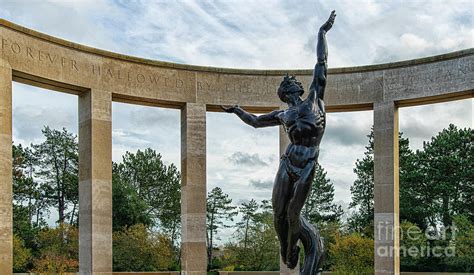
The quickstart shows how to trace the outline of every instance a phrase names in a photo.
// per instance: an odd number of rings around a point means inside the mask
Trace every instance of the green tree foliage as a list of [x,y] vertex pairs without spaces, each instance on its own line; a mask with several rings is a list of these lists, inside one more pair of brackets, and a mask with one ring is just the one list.
[[323,270],[331,270],[331,266],[333,265],[333,258],[331,252],[329,248],[331,245],[336,243],[336,239],[341,236],[344,232],[343,233],[344,224],[340,221],[331,221],[320,225],[318,229],[322,238],[323,238],[325,247],[326,256],[323,268]]
[[242,214],[242,220],[236,224],[238,228],[243,228],[244,242],[244,248],[247,248],[248,240],[248,235],[250,226],[251,226],[255,219],[257,213],[256,212],[258,208],[258,206],[257,202],[253,199],[248,202],[243,202],[239,208],[239,212]]
[[34,174],[36,162],[33,153],[29,147],[24,148],[22,145],[12,145],[13,157],[13,225],[15,234],[22,239],[27,247],[34,248],[36,245],[35,236],[39,228],[45,224],[45,215],[48,214],[48,206],[46,201],[42,199],[43,193],[37,180],[34,180]]
[[[461,261],[454,260],[462,257],[453,257],[443,252],[441,256],[427,255],[426,249],[431,250],[435,247],[439,250],[451,249],[455,242],[453,234],[449,228],[456,216],[462,214],[469,223],[473,224],[474,208],[472,202],[474,195],[474,137],[473,129],[460,129],[452,125],[440,132],[428,142],[424,142],[423,149],[412,152],[409,148],[409,141],[400,134],[399,139],[400,219],[404,220],[401,232],[410,228],[431,234],[431,238],[408,239],[402,234],[401,239],[404,248],[425,249],[425,255],[409,256],[402,256],[401,261],[402,271],[464,271]],[[373,132],[369,136],[369,144],[364,158],[357,161],[355,171],[357,179],[351,189],[353,196],[351,206],[356,209],[356,213],[349,219],[349,228],[354,231],[363,232],[370,236],[373,230],[371,224],[373,217]],[[447,237],[440,238],[446,231]],[[464,258],[463,263],[470,262]]]
[[[273,225],[273,213],[270,205],[268,201],[263,201],[258,206],[254,200],[247,203],[243,203],[240,208],[241,215],[248,218],[242,220],[242,226],[238,226],[238,228],[234,235],[236,243],[229,243],[226,245],[227,257],[223,262],[223,268],[227,270],[258,271],[266,271],[279,270],[279,243]],[[253,211],[250,215],[251,209]]]
[[402,268],[402,271],[409,270],[413,270],[413,268],[420,264],[420,261],[422,257],[421,252],[421,248],[427,246],[427,239],[424,232],[417,224],[407,221],[402,221],[400,224],[400,260]]
[[113,231],[118,231],[136,224],[143,224],[148,227],[153,224],[153,216],[148,212],[149,207],[146,201],[140,197],[136,189],[119,175],[118,163],[113,163],[113,178],[112,182],[113,186]]
[[21,144],[17,146],[15,145],[12,146],[13,158],[13,197],[15,204],[24,206],[27,216],[28,223],[38,226],[44,221],[43,218],[47,207],[46,203],[41,201],[42,192],[38,181],[34,179],[35,171],[37,164],[33,151],[29,147],[24,148]]
[[[473,223],[474,219],[474,206],[472,202],[474,195],[474,144],[474,131],[470,129],[459,129],[452,124],[439,133],[428,142],[424,143],[423,150],[418,150],[415,154],[410,150],[408,140],[400,134],[399,139],[400,211],[401,219],[410,221],[418,225],[424,230],[430,226],[434,229],[440,222],[445,227],[451,225],[453,215],[465,213]],[[369,136],[369,144],[366,148],[365,157],[361,160],[357,160],[355,171],[357,179],[351,188],[352,198],[351,207],[357,207],[359,211],[351,218],[352,228],[359,229],[367,225],[373,219],[373,131]]]
[[357,210],[350,218],[349,222],[351,229],[358,232],[362,232],[373,222],[374,204],[373,200],[374,184],[374,136],[373,131],[367,136],[369,139],[369,143],[366,147],[366,151],[362,159],[357,159],[355,164],[354,173],[356,174],[357,178],[351,187],[352,200],[350,204],[350,208],[356,208]]
[[[27,248],[33,253],[38,250],[37,236],[39,232],[43,226],[38,226],[32,225],[28,219],[28,208],[21,205],[13,204],[13,231],[16,237],[20,239],[25,246]],[[18,272],[23,272],[28,270],[26,269],[22,270],[18,270]],[[16,253],[15,249],[13,253]],[[29,268],[30,264],[27,265]]]
[[213,258],[214,240],[219,229],[228,227],[230,226],[225,222],[229,221],[233,221],[233,217],[237,215],[236,207],[232,205],[232,199],[229,198],[229,195],[224,193],[221,188],[216,187],[208,193],[207,200],[207,246],[208,262],[209,268],[213,269]]
[[[77,231],[78,197],[78,146],[76,137],[64,129],[60,131],[45,127],[42,131],[45,138],[44,142],[26,147],[13,144],[13,180],[14,202],[13,208],[14,222],[14,231],[21,241],[16,243],[17,271],[61,272],[77,271],[77,257],[72,250],[78,250],[77,243],[74,239],[74,230]],[[160,229],[174,245],[179,242],[180,220],[180,176],[175,165],[166,166],[161,159],[161,155],[150,149],[143,151],[139,150],[134,154],[128,152],[123,158],[123,162],[113,164],[113,230],[125,230],[136,224],[144,225],[153,230]],[[46,222],[51,207],[57,208],[59,228],[49,228]],[[168,259],[178,260],[177,248],[173,247],[172,254],[165,254]],[[32,255],[25,265],[23,261],[26,250],[21,250],[23,244]],[[129,259],[118,258],[123,260],[121,264],[126,265]]]
[[445,227],[452,224],[452,218],[456,215],[465,213],[472,223],[474,223],[474,203],[473,205],[474,194],[474,130],[470,129],[459,129],[451,123],[448,128],[444,129],[423,146],[423,152],[419,153],[425,162],[424,169],[424,183],[432,188],[431,195],[431,202],[434,212],[434,216],[430,219],[441,222]]
[[[78,148],[77,137],[64,129],[62,131],[50,129],[47,125],[42,131],[46,139],[45,141],[37,145],[33,145],[34,152],[38,167],[35,174],[42,179],[41,185],[42,195],[49,205],[57,208],[58,212],[58,223],[64,223],[68,217],[71,224],[77,223],[78,185]],[[69,205],[73,210],[68,211]]]
[[[116,188],[122,188],[121,191],[127,192],[131,197],[129,202],[143,200],[139,203],[138,210],[146,205],[147,209],[143,214],[153,218],[159,227],[170,236],[173,241],[177,240],[180,228],[180,203],[181,199],[180,186],[180,175],[175,165],[171,164],[167,167],[164,163],[161,155],[154,150],[148,148],[143,151],[138,150],[135,154],[128,152],[122,157],[122,162],[114,165],[114,179],[115,183],[122,183]],[[138,218],[147,223],[147,218],[136,212],[134,219]],[[133,195],[132,189],[136,191]],[[128,187],[124,186],[126,183]]]
[[[143,151],[139,150],[135,153],[126,152],[122,159],[122,163],[113,163],[113,224],[114,230],[122,230],[127,227],[130,227],[136,224],[141,224],[146,226],[150,229],[158,230],[166,235],[172,242],[174,250],[172,258],[176,264],[179,260],[179,242],[181,219],[180,215],[181,209],[181,196],[180,175],[175,165],[165,165],[160,154],[149,148]],[[127,260],[124,258],[117,258],[116,261]],[[122,263],[117,264],[126,266],[126,262]]]
[[[356,160],[356,164],[354,170],[357,178],[351,187],[352,200],[349,207],[357,210],[349,219],[349,227],[352,231],[364,233],[365,235],[372,236],[373,232],[374,204],[374,134],[372,130],[368,136],[369,142],[364,153],[364,158]],[[413,170],[410,160],[413,153],[409,147],[409,140],[403,137],[403,133],[399,133],[399,154],[400,181],[404,181],[405,177],[409,177],[408,172]]]
[[30,261],[31,255],[31,250],[25,247],[24,243],[22,239],[16,235],[14,235],[13,238],[13,272],[22,272],[26,270],[27,266]]
[[123,230],[114,232],[113,237],[113,263],[114,271],[160,271],[167,270],[173,265],[174,253],[172,241],[167,235],[152,232],[145,226],[141,224],[137,224]]
[[340,217],[343,213],[342,207],[334,203],[334,186],[327,177],[327,173],[321,165],[317,164],[316,169],[315,176],[313,180],[311,191],[302,210],[302,215],[311,223],[318,225],[339,220]]
[[[13,145],[13,225],[14,231],[31,255],[25,264],[21,259],[25,259],[24,250],[20,248],[15,250],[15,254],[17,271],[26,271],[30,269],[47,272],[77,271],[77,253],[70,250],[77,250],[77,231],[74,226],[61,225],[67,222],[77,223],[78,183],[77,173],[78,169],[78,148],[76,137],[64,129],[60,131],[45,127],[42,131],[45,141],[30,148],[19,145]],[[51,229],[46,226],[46,219],[50,207],[55,207],[58,211],[59,217],[58,221],[60,225],[57,229]]]
[[332,270],[337,274],[374,274],[374,241],[357,233],[353,233],[345,236],[336,235],[335,242],[329,246],[329,252],[332,257]]
[[470,221],[468,217],[463,215],[458,215],[453,217],[452,217],[454,224],[456,228],[456,234],[451,243],[450,244],[453,248],[456,254],[456,257],[446,257],[445,262],[446,264],[456,271],[469,272],[474,272],[474,224]]
[[459,129],[451,123],[449,126],[423,145],[423,150],[419,150],[406,160],[408,169],[400,172],[400,206],[401,218],[411,221],[419,225],[422,229],[435,228],[441,223],[445,227],[452,223],[452,217],[459,214],[463,214],[469,217],[470,221],[474,223],[474,207],[472,203],[474,196],[474,169],[472,163],[474,163],[474,131],[470,129]]
[[34,261],[34,265],[33,272],[49,273],[54,272],[54,273],[67,272],[77,272],[79,266],[78,258],[79,254],[78,247],[78,229],[74,226],[63,223],[55,228],[45,228],[40,231],[37,238],[38,244],[38,252],[39,254]]
[[425,172],[427,163],[421,151],[404,156],[400,155],[400,166],[407,168],[399,171],[399,192],[400,200],[399,204],[400,210],[400,220],[406,220],[418,226],[423,230],[427,229],[429,224],[434,225],[435,221],[429,218],[435,216],[435,211],[432,202],[432,190],[430,184],[425,183]]

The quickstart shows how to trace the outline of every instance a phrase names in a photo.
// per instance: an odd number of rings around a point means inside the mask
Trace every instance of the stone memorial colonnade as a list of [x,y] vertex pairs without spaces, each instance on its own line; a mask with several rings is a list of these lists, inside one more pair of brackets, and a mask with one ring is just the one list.
[[[206,274],[206,111],[218,111],[218,105],[239,104],[250,111],[265,112],[283,107],[275,93],[284,73],[295,74],[308,87],[312,70],[241,70],[184,65],[137,58],[87,47],[39,33],[0,19],[0,41],[1,45],[0,68],[0,270],[2,274],[11,273],[12,266],[12,80],[23,83],[78,95],[79,103],[79,191],[80,273],[110,273],[112,269],[112,154],[111,111],[112,101],[116,101],[181,109],[182,225],[182,269],[184,274]],[[380,274],[399,273],[399,253],[386,253],[399,246],[398,233],[398,107],[473,97],[474,84],[474,50],[470,49],[443,55],[387,64],[358,67],[330,69],[326,96],[327,109],[331,112],[365,110],[374,110],[375,158],[375,271]],[[280,134],[281,146],[285,146],[286,138]]]

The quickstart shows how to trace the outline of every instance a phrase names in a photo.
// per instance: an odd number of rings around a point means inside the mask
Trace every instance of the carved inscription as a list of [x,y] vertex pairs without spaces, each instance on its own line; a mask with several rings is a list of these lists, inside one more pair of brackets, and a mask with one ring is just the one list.
[[189,80],[165,73],[154,72],[150,71],[148,73],[131,70],[113,68],[103,64],[85,64],[67,56],[63,56],[52,51],[47,51],[23,44],[5,37],[0,36],[2,54],[7,57],[20,58],[28,61],[28,63],[34,62],[66,70],[67,73],[76,73],[97,78],[101,81],[116,81],[126,84],[140,85],[147,86],[155,86],[171,90],[186,91],[190,89],[196,85],[197,91],[234,93],[243,94],[249,94],[251,93],[265,96],[270,93],[274,93],[279,85],[274,83],[266,83],[263,89],[252,90],[251,81],[238,81],[218,82],[198,81],[195,83]]
[[95,65],[91,65],[90,70],[93,76],[102,77],[108,80],[114,80],[125,81],[129,83],[156,85],[167,88],[183,89],[193,84],[185,81],[185,80],[178,77],[171,77],[156,73],[151,73],[149,74],[117,69],[113,69],[105,66]]
[[79,71],[77,61],[73,59],[44,51],[27,46],[20,45],[20,44],[14,41],[9,40],[2,37],[1,40],[1,45],[2,53],[7,54],[11,54],[23,56],[25,58],[31,60],[35,60],[39,62],[44,62],[50,65],[60,66],[63,68],[67,68],[73,71]]
[[93,77],[98,77],[102,80],[109,81],[118,81],[127,83],[131,83],[139,85],[158,86],[164,88],[182,90],[188,89],[195,84],[178,77],[156,73],[145,73],[128,70],[110,68],[104,65],[96,64],[81,64],[76,59],[28,46],[0,36],[2,55],[25,59],[31,62],[37,62],[48,66],[52,66],[63,69],[66,69],[68,73],[75,73],[88,74]]
[[259,78],[255,78],[255,76],[249,76],[247,77],[242,77],[242,79],[238,79],[234,78],[233,79],[225,80],[220,79],[215,81],[203,80],[198,80],[196,84],[198,92],[213,93],[240,94],[244,94],[248,96],[265,97],[269,95],[272,96],[276,95],[276,93],[281,81],[281,77],[277,77],[270,79],[269,78],[263,79]]
[[[52,47],[47,50],[28,45],[23,44],[24,42],[15,41],[9,37],[0,36],[2,54],[7,57],[26,60],[29,63],[35,63],[57,68],[63,70],[69,74],[74,73],[79,74],[83,77],[90,77],[102,81],[108,82],[115,81],[128,86],[158,87],[175,91],[189,91],[195,87],[197,91],[219,95],[224,94],[244,95],[250,98],[262,98],[275,95],[281,81],[280,77],[261,78],[253,76],[239,78],[237,77],[231,77],[228,79],[194,81],[171,74],[167,71],[160,73],[159,70],[148,70],[144,72],[137,70],[123,68],[117,68],[108,64],[86,63],[83,60],[70,57],[66,54],[55,53]],[[298,76],[301,80],[307,76]]]
[[[199,92],[218,98],[225,96],[230,99],[244,96],[251,102],[255,100],[266,100],[270,97],[274,97],[281,81],[281,77],[268,75],[263,77],[255,76],[225,74],[208,77],[205,72],[201,78],[200,73],[196,73],[197,79],[196,83],[191,73],[177,69],[163,69],[123,62],[107,62],[107,58],[103,58],[104,62],[86,58],[82,59],[56,45],[51,46],[32,43],[28,44],[27,39],[14,38],[15,36],[5,36],[6,31],[0,38],[2,57],[12,61],[18,61],[25,66],[31,65],[32,72],[39,70],[45,66],[54,68],[56,72],[63,72],[66,77],[75,78],[74,74],[79,74],[78,79],[86,77],[99,82],[116,82],[122,85],[127,89],[135,87],[146,90],[155,92],[163,96],[168,96],[167,92],[189,92],[195,89]],[[385,94],[390,94],[394,98],[401,98],[417,96],[421,93],[431,94],[454,89],[472,82],[474,70],[473,56],[467,56],[462,58],[427,64],[384,70],[379,77],[372,77],[365,74],[344,74],[330,75],[327,90],[331,98],[338,102],[350,102],[355,99],[370,102],[374,100],[373,95],[383,95],[378,91],[383,89]],[[298,75],[298,79],[303,82],[306,88],[312,78],[308,75]],[[127,66],[116,66],[125,64]]]

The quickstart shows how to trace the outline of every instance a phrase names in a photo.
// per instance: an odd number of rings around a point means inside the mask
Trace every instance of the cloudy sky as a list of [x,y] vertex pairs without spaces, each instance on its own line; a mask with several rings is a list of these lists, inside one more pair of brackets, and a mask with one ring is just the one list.
[[[125,54],[166,61],[209,66],[269,69],[312,68],[315,58],[315,32],[333,9],[337,11],[336,23],[329,35],[329,67],[353,66],[398,61],[470,48],[474,47],[474,1],[427,1],[364,1],[360,0],[334,1],[147,1],[104,0],[64,1],[52,0],[0,0],[0,17],[29,28],[78,43]],[[232,115],[219,113],[207,113],[208,191],[218,185],[232,197],[236,205],[252,198],[259,200],[270,198],[272,183],[278,162],[278,129],[272,128],[255,130],[245,125]],[[180,150],[179,110],[173,110],[113,103],[113,159],[118,162],[124,152],[150,147],[162,153],[167,163],[175,163],[179,168]],[[350,201],[350,186],[355,178],[352,171],[356,159],[362,157],[373,120],[371,111],[328,114],[327,131],[321,145],[320,163],[326,170],[336,189],[336,201],[345,205]],[[41,129],[45,124],[55,128],[65,127],[77,134],[77,100],[75,96],[53,92],[14,83],[14,139],[16,143],[28,144],[42,141]],[[410,138],[412,149],[420,148],[423,142],[451,123],[461,127],[472,127],[473,99],[454,102],[400,109],[400,129]],[[229,231],[222,234],[224,240],[229,235]]]

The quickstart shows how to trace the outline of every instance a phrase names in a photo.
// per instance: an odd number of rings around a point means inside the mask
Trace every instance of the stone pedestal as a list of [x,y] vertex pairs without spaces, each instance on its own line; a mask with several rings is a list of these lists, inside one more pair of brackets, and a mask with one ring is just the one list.
[[280,275],[299,275],[300,263],[294,268],[296,269],[289,269],[283,262],[281,258],[280,259]]
[[13,266],[13,246],[12,242],[13,234],[12,205],[12,70],[8,63],[0,58],[0,273],[5,274],[11,274]]
[[375,274],[397,274],[400,272],[399,245],[399,177],[398,156],[399,152],[398,147],[398,112],[397,107],[393,101],[389,102],[374,103],[374,216],[375,265]]
[[105,273],[112,271],[112,141],[111,108],[112,97],[110,92],[98,90],[92,90],[79,96],[79,237],[79,268],[80,274]]
[[181,178],[182,182],[181,186],[182,190],[181,199],[181,217],[182,229],[181,260],[182,274],[189,275],[197,275],[206,274],[207,264],[206,239],[206,135],[206,104],[186,103],[181,112]]

